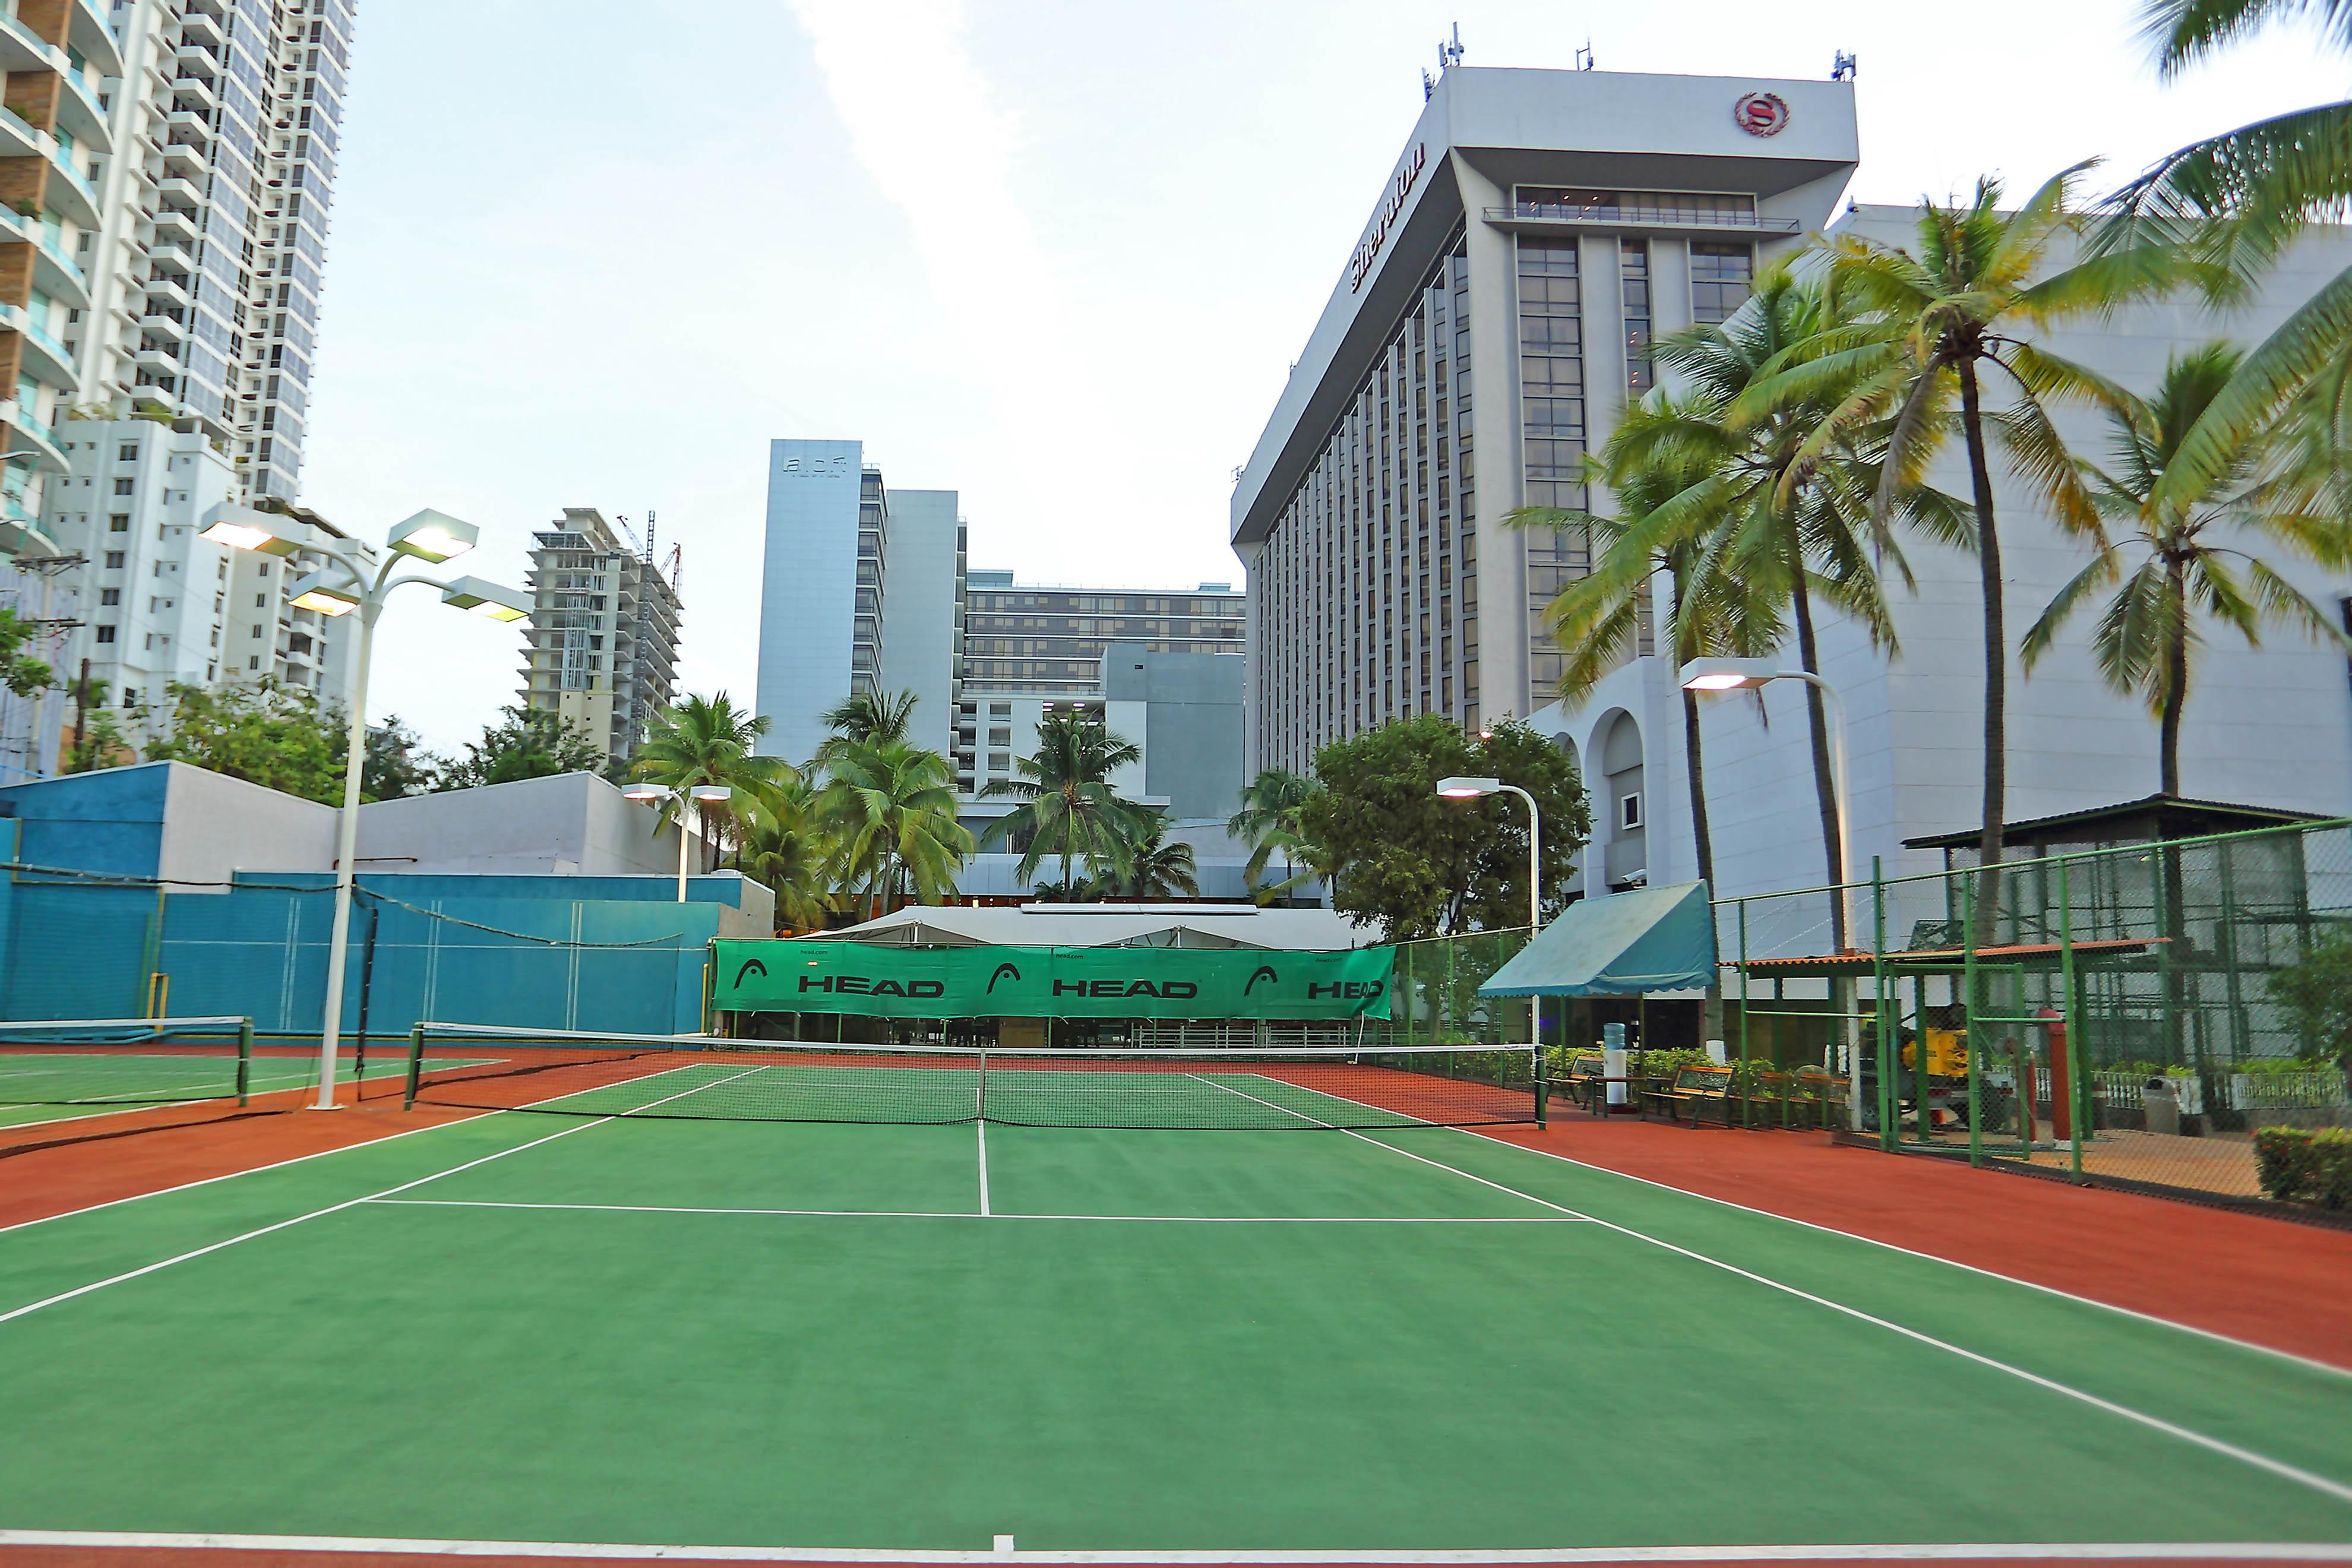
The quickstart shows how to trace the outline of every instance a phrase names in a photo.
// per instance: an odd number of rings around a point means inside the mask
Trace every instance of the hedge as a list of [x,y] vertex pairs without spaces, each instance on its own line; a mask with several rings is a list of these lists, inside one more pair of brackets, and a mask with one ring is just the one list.
[[2273,1127],[2258,1130],[2254,1139],[2260,1184],[2267,1196],[2278,1201],[2308,1203],[2328,1209],[2352,1209],[2352,1130]]

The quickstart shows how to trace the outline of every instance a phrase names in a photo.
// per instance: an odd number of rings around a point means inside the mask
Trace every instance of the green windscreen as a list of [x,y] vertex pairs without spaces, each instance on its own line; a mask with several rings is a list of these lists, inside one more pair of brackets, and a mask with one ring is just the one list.
[[824,941],[719,942],[712,1006],[720,1011],[828,1013],[918,1019],[1004,1017],[1214,1019],[1388,1019],[1389,983],[1395,957],[1390,946],[1326,952],[1021,946],[908,949]]

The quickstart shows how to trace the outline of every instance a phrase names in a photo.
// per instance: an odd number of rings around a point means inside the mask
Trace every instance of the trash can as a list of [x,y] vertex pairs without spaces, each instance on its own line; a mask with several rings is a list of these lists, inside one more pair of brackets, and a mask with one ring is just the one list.
[[2148,1132],[2178,1136],[2180,1132],[2180,1107],[2178,1093],[2167,1079],[2154,1076],[2142,1088],[2141,1096],[2146,1129]]

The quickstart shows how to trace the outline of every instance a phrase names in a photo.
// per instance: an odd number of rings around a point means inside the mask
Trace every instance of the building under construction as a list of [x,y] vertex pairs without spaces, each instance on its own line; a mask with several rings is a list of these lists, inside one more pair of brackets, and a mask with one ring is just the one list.
[[653,516],[648,513],[642,543],[629,531],[625,518],[609,521],[593,508],[564,508],[562,519],[538,531],[528,581],[537,600],[525,638],[522,698],[526,707],[557,713],[596,737],[610,757],[626,762],[646,736],[656,712],[674,701],[681,611],[677,586],[681,552],[674,546],[665,563],[656,556]]

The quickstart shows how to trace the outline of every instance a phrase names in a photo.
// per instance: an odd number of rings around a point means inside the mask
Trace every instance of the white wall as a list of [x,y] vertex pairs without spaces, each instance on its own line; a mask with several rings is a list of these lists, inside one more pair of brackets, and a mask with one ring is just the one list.
[[333,807],[181,763],[151,763],[169,770],[158,876],[166,882],[227,883],[236,872],[316,871],[332,868],[339,814]]
[[[677,828],[667,825],[655,833],[656,807],[629,801],[611,784],[593,774],[581,773],[373,803],[361,808],[358,862],[361,871],[386,872],[616,875],[675,875],[677,860]],[[702,842],[696,837],[690,870],[702,870]]]

